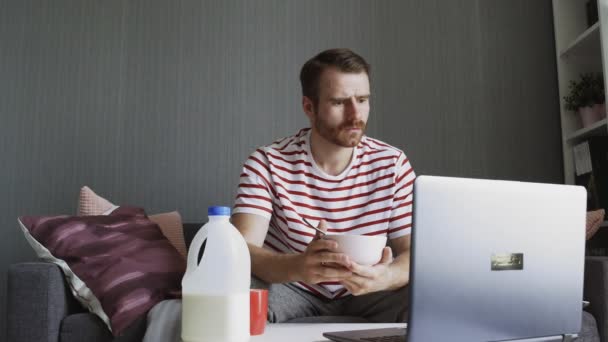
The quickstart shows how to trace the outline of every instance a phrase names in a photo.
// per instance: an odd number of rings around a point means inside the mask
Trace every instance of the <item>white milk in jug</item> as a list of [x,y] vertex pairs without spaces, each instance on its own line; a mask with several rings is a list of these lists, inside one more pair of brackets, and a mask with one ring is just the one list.
[[[248,247],[243,237],[229,221],[230,213],[230,207],[210,207],[208,211],[210,221],[202,227],[193,239],[188,252],[187,269],[182,281],[182,340],[186,342],[241,342],[249,340],[249,302],[250,274],[251,268]],[[205,249],[199,264],[198,257],[201,247],[206,240]]]

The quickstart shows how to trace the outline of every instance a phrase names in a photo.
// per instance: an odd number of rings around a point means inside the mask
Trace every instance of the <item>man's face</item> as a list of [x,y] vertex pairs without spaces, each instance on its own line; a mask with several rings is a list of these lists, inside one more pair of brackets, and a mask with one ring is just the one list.
[[319,101],[315,107],[311,100],[305,97],[304,102],[304,108],[313,126],[319,134],[328,141],[343,147],[354,147],[359,143],[365,131],[369,113],[369,104],[370,90],[369,79],[366,73],[343,73],[334,68],[327,68],[321,75],[319,85]]

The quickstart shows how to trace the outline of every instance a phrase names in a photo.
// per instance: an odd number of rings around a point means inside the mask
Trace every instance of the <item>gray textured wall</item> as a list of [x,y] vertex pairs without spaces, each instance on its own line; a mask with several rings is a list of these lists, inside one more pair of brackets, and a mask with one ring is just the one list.
[[79,186],[87,185],[116,203],[142,205],[151,213],[178,209],[187,221],[204,221],[206,207],[212,203],[231,205],[242,162],[254,147],[293,133],[307,123],[300,109],[299,68],[305,60],[321,50],[332,47],[350,47],[368,59],[373,66],[373,92],[369,134],[405,149],[418,173],[555,182],[562,182],[561,150],[550,1],[439,1],[153,1],[149,0],[73,1],[0,0],[0,281],[0,331],[5,332],[5,268],[10,264],[34,257],[16,225],[17,215],[74,213]]

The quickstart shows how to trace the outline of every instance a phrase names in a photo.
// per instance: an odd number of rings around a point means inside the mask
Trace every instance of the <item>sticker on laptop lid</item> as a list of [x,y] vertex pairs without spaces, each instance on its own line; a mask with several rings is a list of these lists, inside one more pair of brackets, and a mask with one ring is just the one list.
[[523,270],[523,253],[505,253],[501,254],[492,254],[491,259],[491,271],[514,270]]

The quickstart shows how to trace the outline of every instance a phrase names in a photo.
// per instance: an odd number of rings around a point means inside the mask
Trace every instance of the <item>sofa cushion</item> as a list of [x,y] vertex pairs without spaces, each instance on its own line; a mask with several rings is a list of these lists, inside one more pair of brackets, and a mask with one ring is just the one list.
[[[82,311],[82,306],[76,302],[66,287],[64,277],[59,267],[53,264],[44,262],[27,262],[10,265],[8,270],[7,293],[7,341],[46,341],[51,340],[58,341],[60,323],[67,314],[78,310]],[[32,322],[37,322],[33,327]]]
[[78,201],[77,216],[85,216],[100,215],[111,210],[115,209],[116,206],[114,204],[98,195],[91,189],[87,186],[83,186],[80,190]]
[[20,217],[20,223],[26,237],[41,258],[59,265],[66,276],[72,292],[78,301],[104,321],[115,335],[120,335],[124,329],[158,302],[168,298],[176,298],[180,296],[181,278],[185,270],[185,261],[161,233],[157,225],[148,219],[141,208],[120,207],[107,216],[84,216]]
[[187,259],[187,251],[185,241],[184,242],[183,225],[182,220],[178,211],[170,212],[151,215],[150,214],[149,219],[158,225],[161,231],[171,244],[180,254],[185,259]]
[[596,321],[593,316],[589,312],[583,311],[581,330],[579,334],[579,337],[577,341],[582,342],[600,342],[599,334],[597,326]]
[[[160,230],[163,234],[186,260],[187,254],[186,246],[184,238],[181,215],[176,211],[171,212],[149,215],[149,219],[159,225]],[[118,207],[108,200],[100,196],[87,186],[83,186],[80,190],[78,201],[78,216],[108,215],[113,210]]]
[[95,315],[88,313],[80,313],[67,316],[62,322],[60,334],[60,342],[80,342],[84,341],[91,342],[138,342],[142,340],[145,333],[146,325],[146,318],[141,318],[137,320],[127,328],[121,336],[115,337],[110,333],[103,322]]

